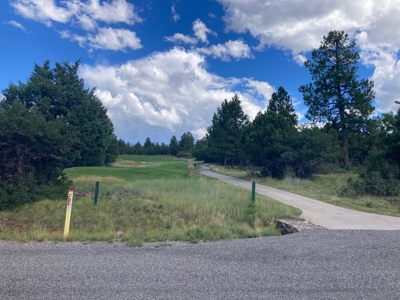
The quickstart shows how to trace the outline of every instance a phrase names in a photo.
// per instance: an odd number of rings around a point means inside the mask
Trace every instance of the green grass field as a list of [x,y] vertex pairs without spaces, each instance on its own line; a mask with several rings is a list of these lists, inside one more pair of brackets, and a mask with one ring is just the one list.
[[400,217],[400,201],[396,198],[368,196],[340,197],[338,193],[341,187],[346,184],[349,177],[356,179],[358,175],[350,172],[346,173],[317,175],[314,180],[304,180],[296,178],[286,178],[279,180],[270,178],[252,177],[244,170],[230,169],[226,169],[222,166],[214,165],[210,165],[211,169],[219,173],[234,177],[240,178],[246,180],[254,180],[258,183],[295,193],[300,195],[315,199],[341,207],[367,212],[380,214]]
[[[276,218],[298,218],[301,211],[265,197],[258,197],[255,207],[250,204],[251,193],[246,190],[230,186],[215,180],[204,177],[198,174],[189,178],[187,174],[188,161],[167,156],[134,156],[123,155],[110,167],[83,167],[67,169],[66,173],[73,182],[73,188],[76,193],[73,202],[69,241],[125,241],[128,245],[139,246],[146,242],[187,241],[191,242],[273,235],[279,234],[274,224]],[[41,241],[46,240],[61,241],[63,236],[67,190],[65,195],[60,195],[60,201],[45,200],[20,207],[12,211],[0,211],[0,239],[24,241],[36,240]],[[100,181],[100,194],[97,207],[92,204],[92,189],[96,181]]]

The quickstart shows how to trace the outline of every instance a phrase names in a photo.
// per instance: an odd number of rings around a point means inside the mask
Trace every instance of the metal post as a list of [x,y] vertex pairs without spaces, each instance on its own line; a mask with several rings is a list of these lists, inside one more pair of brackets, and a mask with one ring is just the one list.
[[98,197],[99,187],[99,183],[100,182],[96,181],[95,188],[94,201],[94,205],[97,205]]
[[255,200],[255,193],[256,183],[254,180],[252,183],[252,196],[251,200],[254,204]]

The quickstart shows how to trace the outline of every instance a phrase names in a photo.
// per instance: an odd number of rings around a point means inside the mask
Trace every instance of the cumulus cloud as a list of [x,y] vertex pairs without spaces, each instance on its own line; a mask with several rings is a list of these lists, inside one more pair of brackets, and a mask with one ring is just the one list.
[[88,0],[85,2],[76,0],[66,1],[60,1],[58,6],[54,0],[15,0],[11,5],[19,14],[26,18],[32,19],[43,23],[47,26],[51,26],[55,23],[69,23],[73,25],[79,24],[82,29],[93,32],[85,35],[79,35],[66,30],[60,32],[61,37],[65,38],[78,42],[81,47],[89,47],[90,50],[97,49],[105,49],[117,51],[124,51],[127,49],[136,49],[141,48],[140,40],[133,31],[126,29],[122,29],[107,27],[99,27],[99,21],[106,24],[119,23],[124,23],[130,25],[143,20],[136,14],[133,5],[125,0],[113,0],[109,2],[96,0]]
[[89,34],[86,36],[81,36],[70,32],[65,30],[60,32],[60,36],[63,38],[78,42],[81,47],[89,47],[90,50],[97,49],[101,49],[119,51],[123,51],[128,48],[135,50],[143,47],[141,46],[140,39],[136,36],[135,32],[125,29],[99,28],[97,35]]
[[193,22],[193,26],[192,28],[194,32],[194,34],[198,39],[204,43],[208,43],[207,34],[217,35],[216,34],[216,33],[210,29],[199,19],[198,19]]
[[215,58],[219,58],[224,61],[230,61],[230,56],[236,59],[247,58],[251,58],[252,54],[249,46],[241,40],[234,41],[230,40],[224,44],[213,45],[207,48],[205,47],[195,49],[199,52],[204,54],[213,56]]
[[170,36],[164,37],[164,40],[176,43],[194,44],[197,44],[198,40],[195,38],[179,33],[176,33],[172,36]]
[[397,111],[398,107],[394,100],[399,100],[400,96],[400,63],[398,55],[398,51],[400,50],[400,45],[394,45],[387,43],[375,43],[371,42],[368,33],[362,31],[356,38],[358,44],[362,50],[361,53],[361,57],[362,61],[365,65],[374,67],[375,69],[371,79],[373,80],[375,85],[374,89],[376,93],[376,101],[378,104],[377,110],[381,112],[393,111]]
[[124,23],[132,25],[136,22],[140,22],[143,20],[134,12],[134,5],[130,3],[125,0],[114,0],[110,3],[104,1],[101,5],[98,0],[92,0],[86,4],[81,4],[81,11],[89,15],[95,20],[104,22],[108,24],[113,23]]
[[24,26],[18,22],[15,21],[15,20],[12,20],[4,22],[4,24],[12,25],[13,26],[20,29],[25,32],[28,32]]
[[136,36],[135,32],[126,29],[101,28],[100,27],[98,34],[94,35],[89,35],[88,40],[91,48],[98,49],[121,50],[128,48],[130,48],[134,50],[142,47],[140,43],[140,39]]
[[106,2],[100,4],[99,0],[92,0],[84,2],[76,0],[68,1],[61,1],[59,6],[56,4],[54,0],[16,0],[10,4],[19,14],[26,18],[32,19],[43,23],[48,26],[52,26],[52,22],[65,23],[77,19],[84,29],[91,28],[96,21],[101,21],[108,24],[113,23],[124,23],[132,25],[136,22],[140,22],[141,19],[134,10],[134,6],[125,0],[114,0],[110,3]]
[[275,92],[275,88],[274,88],[267,82],[263,82],[250,79],[249,79],[247,83],[246,84],[247,87],[254,89],[254,91],[258,94],[263,96],[265,100],[270,99],[273,92]]
[[60,7],[55,4],[53,0],[46,1],[40,0],[18,0],[11,3],[11,6],[21,15],[26,18],[32,19],[43,23],[50,27],[52,21],[61,23],[65,23],[69,21],[71,17],[77,13],[79,9],[76,1],[71,2],[67,2],[64,7]]
[[[231,99],[234,93],[238,93],[242,101],[243,109],[253,119],[257,112],[266,108],[266,99],[260,102],[256,94],[269,95],[268,89],[273,89],[266,83],[244,78],[223,78],[208,72],[205,68],[205,57],[193,50],[186,50],[176,47],[167,52],[154,53],[147,57],[127,62],[121,65],[111,66],[97,66],[81,65],[80,75],[89,86],[97,87],[97,95],[106,107],[115,127],[118,136],[129,141],[136,140],[144,141],[145,137],[139,134],[145,134],[159,141],[168,142],[173,133],[179,138],[184,132],[191,131],[197,138],[201,138],[211,121],[213,114],[224,99]],[[244,86],[245,90],[239,91],[239,86]]]
[[345,30],[352,38],[356,38],[364,63],[375,68],[372,78],[375,82],[376,100],[381,111],[386,111],[394,108],[393,103],[400,91],[398,82],[400,82],[399,67],[400,25],[400,0],[388,0],[384,1],[376,0],[353,1],[341,0],[326,0],[322,2],[318,0],[303,1],[277,0],[266,1],[262,0],[241,1],[237,0],[216,0],[223,5],[225,12],[224,19],[227,30],[242,33],[248,32],[260,42],[257,49],[261,50],[266,46],[271,46],[291,52],[296,63],[301,64],[305,61],[304,53],[319,47],[322,37],[332,30]]

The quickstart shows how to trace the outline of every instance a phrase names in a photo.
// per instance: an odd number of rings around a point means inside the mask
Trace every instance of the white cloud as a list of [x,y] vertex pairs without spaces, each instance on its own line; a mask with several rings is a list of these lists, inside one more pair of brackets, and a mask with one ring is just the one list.
[[4,24],[8,24],[20,29],[25,32],[28,32],[24,26],[18,22],[15,21],[15,20],[12,20],[4,22]]
[[104,22],[109,24],[112,23],[124,23],[132,25],[136,22],[140,22],[143,20],[134,12],[134,5],[130,3],[125,0],[113,0],[110,4],[104,1],[101,5],[98,0],[92,0],[86,4],[81,4],[82,10],[83,12],[88,14],[95,20]]
[[77,0],[65,1],[60,1],[60,5],[57,5],[54,0],[15,0],[11,4],[14,9],[21,15],[26,18],[35,20],[43,23],[47,26],[51,26],[52,22],[63,23],[63,24],[77,20],[84,30],[93,30],[97,25],[98,21],[109,24],[114,23],[124,23],[132,26],[136,22],[141,22],[141,19],[134,10],[134,6],[125,0],[114,0],[110,3],[105,1],[100,4],[99,0],[89,0],[85,2]]
[[51,26],[51,21],[53,21],[61,23],[65,23],[69,21],[71,17],[77,13],[78,9],[77,5],[73,4],[77,1],[71,1],[74,3],[66,3],[65,7],[60,7],[55,4],[54,0],[17,0],[10,4],[17,12],[26,18],[33,19],[43,23],[47,26]]
[[91,31],[95,30],[97,27],[97,23],[89,16],[85,14],[80,14],[82,15],[77,16],[78,22],[84,30]]
[[377,110],[381,112],[393,111],[397,111],[398,107],[394,102],[400,98],[400,61],[397,54],[400,49],[400,44],[396,45],[392,45],[388,43],[371,43],[369,36],[366,32],[361,32],[356,38],[358,44],[362,50],[361,53],[361,58],[364,64],[368,66],[373,66],[375,69],[371,79],[374,81],[375,87],[374,89],[376,93],[376,101],[378,104]]
[[215,58],[219,58],[224,61],[229,61],[231,56],[236,59],[247,58],[251,58],[252,54],[249,46],[242,41],[243,40],[239,40],[233,41],[230,40],[224,44],[213,45],[207,48],[205,47],[196,49],[198,52],[215,57]]
[[81,47],[85,47],[86,44],[88,39],[87,38],[86,36],[80,36],[76,34],[74,34],[67,30],[64,30],[59,32],[61,38],[68,39],[72,41],[78,42]]
[[192,30],[193,28],[194,36],[196,37],[192,37],[180,33],[176,33],[172,36],[170,36],[164,37],[164,40],[176,43],[196,44],[199,40],[205,43],[208,43],[207,34],[210,34],[215,35],[217,34],[208,28],[206,26],[200,19],[198,19],[193,22]]
[[207,128],[198,128],[200,129],[193,130],[192,133],[195,138],[195,139],[199,140],[206,136],[207,132]]
[[175,5],[176,4],[172,5],[171,10],[172,17],[175,23],[180,19],[180,17],[176,11],[175,9]]
[[95,49],[119,50],[123,50],[127,48],[136,49],[142,48],[142,45],[140,43],[140,39],[136,36],[135,32],[125,29],[100,28],[98,34],[94,35],[89,35],[88,39],[90,46]]
[[216,34],[216,33],[211,30],[199,19],[198,19],[193,22],[193,26],[192,28],[194,32],[194,35],[201,41],[205,43],[208,43],[207,34],[217,35]]
[[[155,53],[147,57],[129,62],[116,66],[97,66],[81,65],[80,75],[88,85],[97,87],[97,94],[107,108],[110,116],[115,126],[117,135],[129,141],[138,140],[137,136],[140,131],[158,141],[169,141],[173,133],[178,137],[185,132],[191,131],[200,139],[206,127],[210,125],[213,114],[224,99],[231,99],[234,93],[238,93],[242,101],[243,109],[253,119],[259,110],[266,109],[266,98],[261,104],[255,94],[260,93],[267,95],[268,84],[244,78],[223,78],[210,73],[204,68],[206,58],[193,50],[186,50],[176,47],[167,52]],[[239,86],[251,87],[244,92],[240,93],[237,88]],[[141,136],[140,141],[145,139]]]
[[265,82],[258,81],[250,79],[249,79],[247,83],[246,84],[247,87],[252,88],[254,89],[256,93],[263,96],[265,100],[269,100],[270,99],[273,92],[275,92],[275,90],[269,83]]
[[375,68],[372,78],[375,82],[376,100],[379,111],[385,111],[396,108],[393,103],[400,93],[399,87],[400,77],[399,71],[400,29],[400,0],[368,0],[358,1],[336,0],[310,0],[306,2],[302,1],[282,0],[251,0],[247,1],[235,0],[216,0],[223,5],[225,12],[224,20],[226,24],[226,29],[240,33],[248,32],[260,42],[258,49],[268,46],[273,46],[279,49],[291,51],[295,63],[302,64],[305,58],[303,54],[315,48],[318,48],[323,37],[333,30],[345,30],[352,38],[356,37],[363,63]]
[[293,59],[298,65],[303,66],[304,66],[305,61],[307,61],[307,59],[304,55],[299,53],[300,54],[295,54],[293,55]]
[[125,29],[99,28],[97,35],[89,34],[86,36],[82,36],[75,34],[73,34],[66,30],[59,32],[61,37],[69,40],[78,42],[81,47],[87,47],[91,50],[95,49],[99,49],[119,51],[124,51],[128,48],[135,50],[143,47],[141,46],[140,39],[136,36],[135,32]]
[[186,35],[184,35],[180,33],[176,33],[172,36],[164,37],[164,40],[176,43],[180,43],[180,42],[188,44],[195,44],[198,42],[197,39]]
[[261,46],[267,45],[290,50],[296,53],[309,50],[318,47],[323,35],[326,35],[329,31],[338,29],[349,31],[358,29],[367,26],[366,20],[370,19],[374,11],[373,3],[379,4],[376,0],[355,1],[339,0],[325,0],[323,4],[318,0],[311,0],[306,3],[302,1],[282,0],[265,1],[261,0],[242,1],[234,0],[218,0],[224,7],[226,13],[224,19],[228,30],[242,33],[248,31],[259,40]]
[[14,0],[11,5],[21,15],[26,18],[32,19],[43,23],[50,27],[54,22],[59,23],[64,23],[79,24],[82,29],[95,33],[84,35],[79,35],[66,30],[60,31],[61,38],[66,38],[78,42],[81,47],[89,47],[90,52],[94,49],[104,49],[118,51],[124,51],[127,49],[137,49],[142,47],[140,40],[132,30],[124,29],[99,27],[98,21],[108,24],[115,23],[124,23],[130,25],[143,20],[136,14],[133,5],[125,0],[100,1],[96,0],[78,1],[80,0],[59,1],[59,5],[53,0]]

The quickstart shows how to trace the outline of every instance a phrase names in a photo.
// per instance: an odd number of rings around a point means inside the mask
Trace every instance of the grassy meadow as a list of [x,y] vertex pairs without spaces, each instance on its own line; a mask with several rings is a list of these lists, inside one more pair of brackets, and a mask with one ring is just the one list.
[[254,180],[258,183],[294,193],[338,206],[355,210],[366,212],[400,217],[400,200],[392,197],[361,196],[345,197],[341,197],[338,195],[341,187],[346,184],[349,177],[357,179],[358,175],[353,172],[325,174],[316,175],[313,180],[304,180],[297,178],[287,177],[281,180],[270,178],[265,178],[249,175],[246,170],[230,169],[226,169],[222,166],[216,165],[210,165],[211,169],[216,172],[230,176],[247,180]]
[[[200,240],[204,241],[275,235],[280,234],[275,227],[274,220],[278,218],[298,218],[302,211],[265,197],[257,196],[256,206],[250,203],[251,193],[246,190],[230,186],[213,179],[206,178],[196,173],[192,178],[187,176],[188,161],[167,156],[139,156],[121,155],[113,166],[105,167],[79,167],[66,170],[66,174],[73,182],[73,188],[76,194],[73,201],[70,233],[67,240],[87,242],[92,241],[122,241],[132,246],[140,246],[146,242],[187,241],[194,243]],[[60,201],[45,200],[20,207],[10,211],[0,211],[0,239],[23,241],[62,241],[65,216],[66,195],[60,195]],[[100,181],[100,193],[97,206],[93,206],[92,189],[96,181]]]

